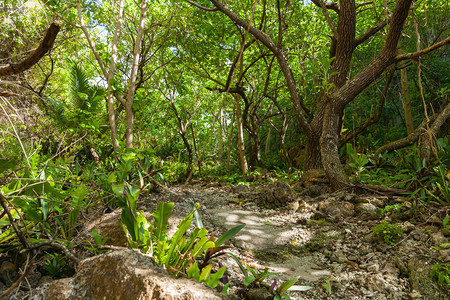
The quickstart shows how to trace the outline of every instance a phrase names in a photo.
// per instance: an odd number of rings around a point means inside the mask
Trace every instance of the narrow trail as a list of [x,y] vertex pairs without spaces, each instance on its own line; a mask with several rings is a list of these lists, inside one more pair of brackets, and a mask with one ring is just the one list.
[[[232,241],[234,248],[230,250],[246,264],[253,268],[262,269],[266,267],[281,274],[267,280],[285,280],[300,275],[298,284],[314,286],[311,291],[290,293],[291,299],[448,299],[450,295],[445,289],[439,288],[429,275],[424,273],[431,264],[449,259],[449,249],[436,250],[441,245],[449,242],[448,236],[443,235],[441,228],[427,224],[413,224],[408,221],[402,221],[402,213],[388,212],[382,218],[376,214],[377,209],[396,204],[406,213],[411,204],[407,198],[392,198],[367,195],[359,196],[347,193],[327,194],[308,193],[303,190],[293,196],[298,203],[295,210],[287,208],[267,209],[258,204],[265,202],[267,193],[273,192],[267,185],[255,186],[251,188],[244,186],[222,186],[199,184],[184,188],[177,200],[178,206],[188,211],[187,201],[192,200],[201,204],[200,212],[205,226],[209,232],[219,234],[239,224],[247,224]],[[397,224],[404,232],[401,238],[391,246],[373,233],[371,228],[383,222]],[[225,258],[225,262],[232,276],[243,276],[232,259]]]

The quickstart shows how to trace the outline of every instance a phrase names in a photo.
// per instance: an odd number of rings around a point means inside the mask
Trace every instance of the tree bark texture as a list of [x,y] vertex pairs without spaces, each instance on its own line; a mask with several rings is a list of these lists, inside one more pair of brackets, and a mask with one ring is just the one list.
[[136,39],[134,47],[132,66],[129,83],[128,89],[127,100],[125,106],[127,123],[126,121],[126,148],[133,148],[133,132],[134,116],[133,105],[135,93],[137,75],[139,64],[140,52],[143,33],[145,25],[147,8],[147,0],[143,0],[141,4],[141,10],[138,30]]
[[21,73],[29,69],[39,61],[45,54],[51,50],[54,44],[57,35],[61,29],[61,25],[58,21],[54,21],[47,30],[46,34],[39,45],[30,55],[20,62],[16,64],[8,64],[4,66],[0,66],[0,77],[5,76]]
[[248,170],[248,166],[245,154],[245,146],[244,141],[243,128],[241,116],[240,98],[241,97],[237,94],[232,93],[234,94],[232,94],[235,99],[236,115],[235,113],[236,119],[236,123],[238,135],[237,136],[238,141],[237,146],[238,153],[240,160],[241,171],[244,176],[246,174]]
[[114,96],[112,90],[112,81],[114,77],[115,69],[115,65],[117,58],[117,47],[119,34],[122,23],[123,18],[124,0],[120,0],[119,5],[118,16],[111,49],[111,60],[109,70],[107,76],[107,82],[108,86],[107,91],[107,103],[108,117],[110,125],[112,143],[114,151],[117,152],[119,148],[118,135],[117,129],[115,112],[114,105]]

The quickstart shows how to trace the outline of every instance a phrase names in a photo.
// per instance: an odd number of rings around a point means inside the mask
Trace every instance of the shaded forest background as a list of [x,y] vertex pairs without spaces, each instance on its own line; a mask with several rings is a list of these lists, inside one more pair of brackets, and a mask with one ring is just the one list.
[[[98,204],[116,208],[129,183],[129,195],[134,193],[133,187],[146,192],[164,189],[171,184],[203,180],[217,180],[232,184],[249,184],[256,180],[310,181],[329,185],[331,190],[360,187],[375,191],[402,193],[416,203],[446,207],[450,201],[449,100],[449,1],[298,1],[282,0],[228,1],[226,6],[219,1],[162,0],[158,1],[71,1],[10,0],[0,3],[0,177],[2,206],[0,243],[27,248],[47,235],[60,237],[69,246],[80,210]],[[53,33],[51,48],[36,48]],[[12,220],[20,220],[20,228],[14,228]],[[37,60],[25,60],[38,54]]]

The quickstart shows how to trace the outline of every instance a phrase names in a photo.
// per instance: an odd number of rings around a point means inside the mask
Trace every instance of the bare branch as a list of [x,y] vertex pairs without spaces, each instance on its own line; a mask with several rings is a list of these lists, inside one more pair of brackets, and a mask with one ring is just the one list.
[[[338,15],[340,11],[340,9],[337,3],[331,2],[326,2],[320,1],[323,2],[326,8],[335,11]],[[310,2],[313,2],[316,6],[321,7],[319,0],[313,0]]]
[[299,98],[297,85],[294,78],[292,71],[288,62],[282,50],[278,47],[275,44],[269,36],[264,32],[258,29],[253,27],[245,21],[240,17],[228,9],[225,5],[220,2],[216,0],[210,0],[222,13],[226,15],[234,22],[243,28],[246,28],[253,36],[270,50],[274,54],[277,59],[281,69],[285,77],[287,84],[294,106],[295,113],[300,125],[307,134],[310,130],[310,127],[304,115],[301,107]]
[[361,36],[357,39],[355,41],[355,47],[359,45],[375,34],[383,28],[389,23],[390,19],[387,19],[378,24],[379,25],[374,26],[368,30]]
[[450,37],[447,37],[447,38],[427,48],[420,51],[415,52],[397,56],[394,60],[399,61],[409,59],[415,59],[430,52],[439,48],[450,43]]
[[203,10],[208,11],[216,11],[219,9],[217,8],[211,8],[205,7],[194,2],[190,0],[185,0],[185,1],[194,6]]
[[[327,4],[325,3],[321,0],[312,0],[313,3],[317,6],[321,8],[323,13],[332,32],[334,37],[337,38],[338,38],[338,34],[335,26],[328,12]],[[339,15],[339,12],[338,13]]]
[[30,68],[34,65],[48,52],[52,49],[54,42],[59,31],[60,31],[61,25],[58,21],[54,21],[47,30],[46,34],[37,49],[33,51],[30,55],[21,62],[17,64],[9,64],[5,66],[0,66],[0,76],[4,76],[21,73]]

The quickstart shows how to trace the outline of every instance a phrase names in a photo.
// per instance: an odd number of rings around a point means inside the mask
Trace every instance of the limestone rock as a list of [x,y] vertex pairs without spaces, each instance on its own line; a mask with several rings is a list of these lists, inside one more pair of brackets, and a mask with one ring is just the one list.
[[188,279],[176,279],[170,276],[150,258],[128,249],[108,253],[83,260],[79,265],[77,274],[73,277],[54,281],[49,286],[46,300],[69,300],[81,299],[85,300],[122,299],[190,299],[227,299],[222,295],[217,293],[204,285]]
[[86,230],[89,234],[86,238],[92,239],[89,233],[96,229],[102,238],[108,238],[106,242],[107,245],[126,247],[127,245],[127,238],[123,228],[121,224],[121,209],[116,210],[107,214],[96,220],[86,226]]
[[348,202],[324,201],[326,202],[321,202],[318,206],[319,211],[325,215],[326,217],[331,219],[342,218],[353,216],[354,212],[354,206],[352,203]]
[[295,211],[298,207],[298,201],[292,191],[290,186],[285,182],[278,181],[274,183],[269,184],[264,190],[259,204],[264,207],[272,209],[279,208]]
[[370,203],[359,203],[355,205],[355,212],[359,215],[377,216],[377,210],[378,208],[374,205]]
[[418,291],[421,295],[423,299],[450,299],[450,292],[439,287],[437,285],[431,277],[430,274],[430,265],[416,257],[413,257],[408,264],[408,269],[410,285],[412,290]]

